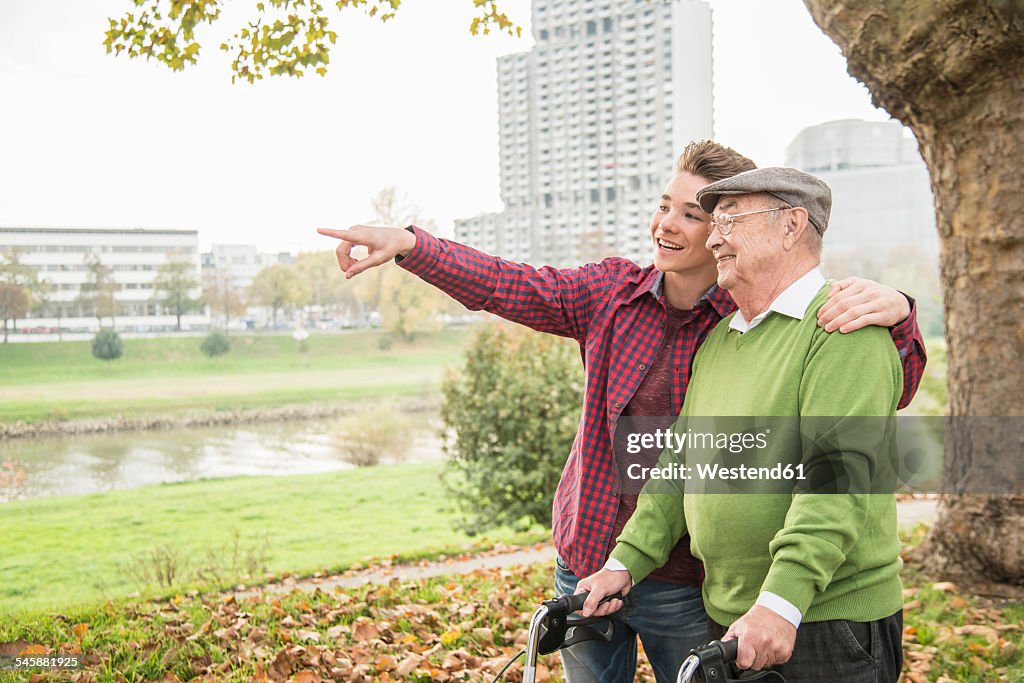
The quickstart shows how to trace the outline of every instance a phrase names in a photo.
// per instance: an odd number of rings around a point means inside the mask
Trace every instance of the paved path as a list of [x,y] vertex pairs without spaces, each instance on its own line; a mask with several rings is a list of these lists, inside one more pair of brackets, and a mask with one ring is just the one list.
[[897,503],[898,522],[901,530],[908,530],[912,529],[920,523],[929,523],[934,519],[936,511],[937,503],[937,499],[914,499]]
[[[330,591],[337,587],[355,587],[370,583],[386,583],[395,578],[406,580],[415,580],[440,576],[464,574],[479,569],[508,567],[554,561],[555,552],[552,546],[546,544],[541,546],[519,549],[503,553],[489,553],[458,560],[450,560],[370,569],[352,574],[299,580],[289,579],[281,583],[234,592],[236,596],[243,597],[264,592],[289,592],[297,588],[301,590],[312,590],[318,587],[324,591]],[[937,500],[915,499],[898,503],[899,528],[909,530],[921,522],[930,522],[934,517]]]

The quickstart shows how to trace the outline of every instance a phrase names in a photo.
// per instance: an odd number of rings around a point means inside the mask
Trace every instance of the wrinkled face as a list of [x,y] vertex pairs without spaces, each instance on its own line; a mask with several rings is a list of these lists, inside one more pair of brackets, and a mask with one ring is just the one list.
[[[759,277],[771,272],[786,255],[783,245],[783,232],[777,221],[781,212],[772,212],[737,217],[730,234],[724,237],[716,227],[707,237],[706,244],[717,263],[719,287],[733,291],[738,287],[755,287]],[[717,216],[723,213],[736,214],[781,206],[781,202],[773,197],[760,195],[722,196],[713,212]]]
[[696,192],[711,182],[706,179],[686,172],[681,172],[672,177],[659,200],[651,222],[651,234],[655,268],[662,272],[684,273],[709,268],[714,263],[711,254],[705,246],[710,216],[699,207],[696,198]]

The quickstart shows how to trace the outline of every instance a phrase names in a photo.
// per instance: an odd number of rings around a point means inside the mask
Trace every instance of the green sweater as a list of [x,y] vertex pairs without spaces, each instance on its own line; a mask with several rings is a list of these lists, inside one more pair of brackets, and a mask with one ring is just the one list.
[[[676,457],[666,450],[661,459],[689,465],[716,460],[724,464],[770,465],[778,462],[804,466],[806,472],[840,463],[853,484],[853,493],[780,492],[779,482],[743,481],[737,493],[706,493],[735,489],[735,484],[711,483],[705,478],[651,480],[645,487],[637,508],[612,553],[638,582],[663,563],[680,537],[689,532],[693,554],[705,563],[704,602],[710,617],[726,626],[750,610],[761,591],[770,591],[797,606],[806,622],[839,619],[870,621],[890,615],[903,607],[894,494],[865,493],[881,462],[895,454],[894,420],[857,420],[848,416],[894,416],[902,386],[902,366],[885,328],[868,327],[849,334],[827,333],[816,325],[816,312],[826,300],[828,284],[816,294],[802,321],[774,312],[745,335],[729,328],[730,316],[718,323],[698,352],[676,433],[706,432],[711,419],[700,416],[736,416],[801,416],[785,420],[746,419],[747,425],[770,425],[761,446],[738,455],[721,448],[711,456],[692,445]],[[807,416],[830,416],[831,420],[808,420]]]

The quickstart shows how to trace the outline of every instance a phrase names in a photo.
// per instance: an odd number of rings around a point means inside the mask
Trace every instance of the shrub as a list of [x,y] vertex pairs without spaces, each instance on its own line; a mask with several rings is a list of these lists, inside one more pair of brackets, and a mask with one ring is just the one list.
[[92,340],[92,353],[96,358],[107,361],[113,360],[121,357],[123,353],[123,344],[118,334],[112,328],[102,328]]
[[211,358],[228,353],[230,349],[230,340],[223,331],[215,329],[209,332],[201,344],[200,349],[204,355]]
[[402,416],[390,406],[382,405],[362,407],[356,412],[341,419],[334,440],[336,448],[345,461],[357,467],[375,466],[385,457],[400,461],[412,443],[410,421]]
[[450,457],[442,480],[461,516],[457,526],[471,534],[506,525],[522,529],[536,523],[550,526],[553,495],[576,432],[581,411],[584,380],[578,349],[572,342],[507,324],[489,324],[478,331],[466,351],[466,365],[461,372],[449,373],[442,385],[444,399],[440,414],[445,428],[445,451]]

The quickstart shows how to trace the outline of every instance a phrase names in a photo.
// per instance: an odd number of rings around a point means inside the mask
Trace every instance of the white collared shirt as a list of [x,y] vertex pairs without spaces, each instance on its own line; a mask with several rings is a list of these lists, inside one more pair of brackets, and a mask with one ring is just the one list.
[[729,327],[742,333],[748,332],[768,317],[773,311],[798,320],[803,318],[812,300],[826,282],[819,268],[815,267],[795,281],[789,286],[772,301],[764,312],[756,316],[748,323],[741,311],[737,310],[730,322]]

